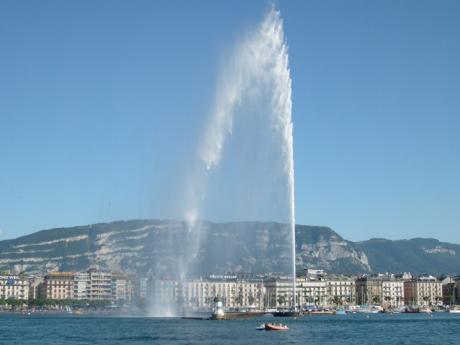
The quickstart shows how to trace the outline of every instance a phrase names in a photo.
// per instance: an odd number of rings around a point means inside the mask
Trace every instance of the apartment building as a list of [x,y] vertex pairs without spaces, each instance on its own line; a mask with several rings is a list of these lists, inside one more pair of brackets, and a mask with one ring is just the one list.
[[100,271],[93,269],[88,270],[89,277],[90,291],[89,296],[91,300],[112,300],[112,273],[109,271]]
[[148,291],[148,278],[146,277],[141,277],[136,280],[135,288],[135,292],[136,298],[143,299],[144,299],[147,297]]
[[356,281],[356,300],[357,304],[379,304],[388,307],[400,306],[404,304],[404,298],[405,294],[404,281],[395,277],[393,274],[378,274],[377,275],[360,277]]
[[48,299],[60,299],[58,300],[67,299],[74,299],[74,272],[49,272],[44,278],[42,289],[41,297]]
[[28,299],[32,300],[40,298],[39,293],[40,295],[40,288],[43,284],[44,278],[40,276],[31,276],[28,278],[29,286],[29,294]]
[[328,297],[329,295],[329,300],[335,304],[340,304],[344,305],[349,304],[356,304],[356,291],[355,282],[354,278],[345,276],[332,276],[326,278],[327,291]]
[[132,281],[127,275],[120,273],[112,273],[112,285],[111,289],[112,293],[112,301],[117,302],[131,303],[132,299],[134,290],[133,286]]
[[88,272],[76,272],[74,275],[74,283],[73,298],[79,300],[85,300],[90,299],[91,293],[91,287],[90,276]]
[[432,306],[437,305],[442,303],[443,296],[442,283],[432,276],[428,275],[423,275],[408,281],[404,282],[404,297],[406,305],[427,306]]
[[165,278],[158,279],[152,276],[148,281],[147,296],[151,308],[150,313],[153,315],[173,315],[175,310],[171,310],[172,306],[174,308],[183,303],[180,291],[181,290],[179,282],[175,279]]
[[457,294],[457,282],[452,277],[448,276],[441,281],[443,294],[443,304],[451,306],[456,304],[458,299]]
[[[285,277],[279,277],[275,278],[269,278],[264,280],[265,292],[265,306],[268,308],[288,308],[292,306],[293,294],[293,283],[291,278]],[[300,297],[298,292],[296,291],[297,298]]]
[[328,286],[326,281],[308,277],[309,276],[303,277],[296,277],[296,283],[297,305],[302,307],[314,305],[319,306],[329,305],[330,301],[328,290]]
[[455,289],[455,296],[456,304],[459,304],[460,302],[460,276],[455,276],[452,278],[454,281],[456,286]]
[[219,277],[214,276],[213,278],[203,278],[184,281],[177,281],[173,279],[166,279],[152,280],[149,294],[154,306],[172,305],[179,308],[196,309],[207,309],[212,308],[217,300],[221,301],[224,307],[228,309],[247,308],[258,309],[263,308],[264,300],[264,289],[262,280],[238,280],[235,276]]
[[0,275],[0,299],[10,299],[27,300],[29,297],[29,283],[28,279],[21,277],[17,275]]
[[399,307],[404,305],[404,281],[390,278],[391,279],[384,279],[382,282],[382,305],[389,307]]
[[40,284],[38,297],[49,299],[55,299],[100,300],[120,300],[131,301],[133,290],[131,280],[127,277],[119,274],[114,276],[114,280],[112,280],[112,273],[109,271],[100,271],[91,269],[86,272],[50,272],[44,278],[43,283]]
[[356,298],[357,304],[361,305],[370,304],[378,304],[382,303],[383,297],[383,291],[382,286],[383,281],[381,277],[373,276],[365,276],[357,279],[355,283],[356,294]]

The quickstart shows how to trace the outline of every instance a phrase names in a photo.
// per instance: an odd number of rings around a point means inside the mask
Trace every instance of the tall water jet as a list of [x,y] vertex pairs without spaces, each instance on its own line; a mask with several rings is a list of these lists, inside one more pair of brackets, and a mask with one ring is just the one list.
[[[290,233],[293,286],[293,303],[295,307],[295,219],[294,184],[293,140],[291,110],[291,81],[288,60],[287,47],[284,38],[282,22],[279,11],[272,7],[267,14],[260,26],[237,45],[236,49],[224,68],[216,97],[215,107],[212,113],[201,144],[199,153],[202,164],[195,173],[194,186],[199,189],[192,189],[193,201],[186,214],[194,216],[188,220],[195,220],[199,217],[202,206],[201,202],[206,196],[206,183],[207,175],[218,166],[222,159],[222,155],[226,141],[232,133],[233,124],[238,113],[237,108],[255,98],[262,98],[268,100],[270,109],[265,109],[265,116],[258,120],[267,122],[279,141],[281,151],[283,168],[286,180],[286,199],[288,215],[286,220],[289,225]],[[198,248],[202,229],[193,221],[190,227],[195,233]],[[252,114],[243,114],[250,117]]]
[[[259,124],[271,138],[270,145],[279,157],[282,173],[283,203],[287,208],[282,220],[289,226],[287,234],[290,248],[290,273],[293,291],[292,306],[296,307],[295,275],[295,209],[294,186],[293,129],[292,121],[291,82],[288,60],[288,51],[284,36],[282,19],[279,11],[272,6],[257,29],[247,35],[236,46],[233,52],[225,63],[217,90],[214,107],[200,144],[198,152],[199,158],[189,177],[188,189],[186,199],[187,205],[184,215],[191,238],[186,251],[187,255],[185,269],[181,272],[184,277],[190,269],[190,263],[196,259],[200,246],[203,229],[202,219],[207,193],[207,185],[210,177],[222,161],[225,147],[229,137],[233,134],[234,122],[240,117],[251,118]],[[250,104],[263,109],[260,111],[241,111],[245,104]],[[246,150],[253,150],[258,148],[247,147]]]

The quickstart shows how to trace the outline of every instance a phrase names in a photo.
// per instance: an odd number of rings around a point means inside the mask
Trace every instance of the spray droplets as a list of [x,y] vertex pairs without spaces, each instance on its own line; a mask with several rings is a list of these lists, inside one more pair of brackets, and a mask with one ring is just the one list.
[[[226,143],[234,128],[234,123],[246,122],[250,116],[252,121],[261,122],[260,129],[270,139],[271,147],[262,149],[270,151],[267,156],[273,155],[277,157],[274,169],[280,170],[278,180],[273,179],[267,184],[268,188],[282,181],[282,205],[287,208],[283,221],[289,225],[286,236],[289,240],[289,251],[286,256],[291,257],[289,273],[295,280],[295,232],[293,133],[291,111],[291,80],[288,60],[288,49],[284,38],[283,23],[279,12],[272,6],[259,27],[244,37],[235,48],[224,66],[217,89],[214,105],[199,147],[199,160],[192,172],[187,199],[189,203],[185,215],[188,226],[197,240],[190,243],[194,248],[188,251],[193,258],[199,249],[202,229],[199,220],[203,210],[208,178],[221,162]],[[258,150],[254,147],[247,147],[246,150]]]

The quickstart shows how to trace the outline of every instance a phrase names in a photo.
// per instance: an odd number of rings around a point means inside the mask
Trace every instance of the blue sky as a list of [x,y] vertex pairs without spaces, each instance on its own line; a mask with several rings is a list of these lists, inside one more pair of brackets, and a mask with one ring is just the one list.
[[[258,23],[269,5],[268,1],[137,1],[1,1],[0,9],[0,239],[12,238],[41,229],[131,218],[176,218],[175,208],[181,180],[189,164],[213,99],[220,63],[241,34]],[[276,3],[284,19],[293,83],[293,111],[295,150],[297,221],[303,224],[328,225],[348,239],[430,237],[460,243],[460,40],[459,1],[280,1]]]

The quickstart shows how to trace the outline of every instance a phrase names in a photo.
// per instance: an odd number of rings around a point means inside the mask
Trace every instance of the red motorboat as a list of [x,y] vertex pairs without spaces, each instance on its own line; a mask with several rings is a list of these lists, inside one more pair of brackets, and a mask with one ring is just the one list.
[[278,324],[266,323],[265,326],[265,330],[268,331],[282,331],[289,330],[288,326],[282,324]]

